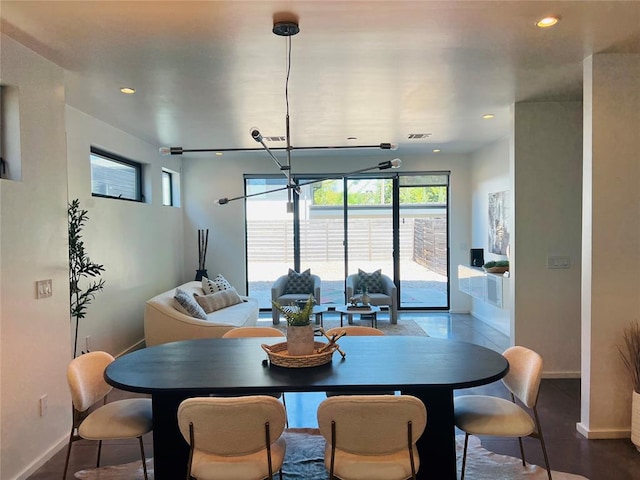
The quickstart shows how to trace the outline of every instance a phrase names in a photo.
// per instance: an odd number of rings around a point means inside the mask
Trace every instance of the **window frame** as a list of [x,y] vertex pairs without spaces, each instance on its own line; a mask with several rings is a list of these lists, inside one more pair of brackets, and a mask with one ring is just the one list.
[[[173,184],[174,180],[172,172],[168,170],[163,168],[161,172],[162,186],[162,206],[175,206],[174,197],[174,191]],[[169,203],[165,203],[165,176],[168,177],[168,193]]]
[[[142,163],[134,161],[117,154],[112,153],[95,146],[90,146],[90,169],[92,169],[91,160],[92,155],[100,157],[104,160],[125,165],[133,168],[135,173],[135,198],[127,198],[119,196],[98,193],[93,191],[93,179],[91,182],[91,196],[96,197],[105,198],[144,203],[144,196],[142,192],[143,177],[143,167]],[[91,170],[91,176],[93,176],[93,172]]]

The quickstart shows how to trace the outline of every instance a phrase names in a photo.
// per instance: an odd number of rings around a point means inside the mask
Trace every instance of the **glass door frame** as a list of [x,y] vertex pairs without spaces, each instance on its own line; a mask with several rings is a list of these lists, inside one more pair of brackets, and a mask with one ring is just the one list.
[[[450,171],[421,171],[419,172],[380,172],[363,173],[346,177],[339,174],[302,174],[292,176],[293,180],[302,186],[309,183],[314,183],[324,180],[332,180],[342,179],[343,191],[343,219],[344,269],[344,289],[346,293],[346,277],[350,274],[349,267],[349,250],[348,231],[349,211],[347,186],[349,180],[366,179],[392,179],[392,201],[390,206],[392,219],[392,248],[391,257],[393,268],[392,279],[396,286],[398,296],[397,300],[399,309],[405,311],[417,310],[428,311],[445,311],[450,309],[451,276],[450,251]],[[400,191],[402,187],[400,183],[400,177],[425,176],[431,175],[447,176],[446,189],[446,237],[447,241],[446,256],[447,281],[446,290],[446,305],[433,307],[417,306],[419,307],[403,306],[401,301],[400,234]],[[293,195],[293,210],[292,214],[293,230],[293,263],[295,271],[300,271],[301,261],[300,230],[300,204],[298,195]],[[244,174],[245,196],[247,192],[247,180],[256,178],[267,179],[279,178],[278,175],[268,174],[263,175],[255,174]],[[246,287],[249,293],[249,260],[248,253],[245,257]],[[249,250],[247,231],[247,206],[245,198],[245,252]]]

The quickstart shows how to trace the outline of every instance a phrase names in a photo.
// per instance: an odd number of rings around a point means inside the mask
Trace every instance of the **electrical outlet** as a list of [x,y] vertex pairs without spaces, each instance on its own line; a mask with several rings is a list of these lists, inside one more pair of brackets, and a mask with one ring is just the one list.
[[46,298],[52,296],[52,282],[51,278],[46,280],[36,281],[36,293],[37,299]]
[[48,404],[47,399],[47,395],[45,394],[40,397],[39,402],[40,416],[45,416],[47,413]]

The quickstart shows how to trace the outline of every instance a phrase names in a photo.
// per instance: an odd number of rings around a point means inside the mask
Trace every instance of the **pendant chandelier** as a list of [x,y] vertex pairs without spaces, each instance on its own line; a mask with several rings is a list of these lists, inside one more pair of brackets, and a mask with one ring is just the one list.
[[[188,149],[181,147],[161,147],[159,152],[163,155],[181,155],[185,153],[246,151],[265,150],[287,179],[287,185],[281,188],[229,198],[221,198],[215,202],[221,206],[233,201],[280,191],[287,190],[288,194],[287,211],[292,212],[293,208],[292,195],[300,195],[300,187],[330,179],[340,178],[375,170],[382,170],[401,167],[401,160],[397,158],[379,163],[373,166],[300,184],[296,183],[291,174],[291,152],[295,150],[313,150],[362,149],[396,150],[397,146],[390,143],[383,143],[371,145],[321,146],[295,147],[291,145],[290,130],[289,99],[289,79],[291,67],[291,37],[299,33],[300,29],[297,21],[276,21],[273,26],[272,33],[286,38],[287,44],[285,94],[286,113],[285,120],[286,134],[285,132],[286,147],[280,147],[270,148],[266,143],[258,127],[250,127],[249,132],[254,141],[261,144],[262,148],[224,148]],[[286,164],[279,161],[273,151],[286,151]]]

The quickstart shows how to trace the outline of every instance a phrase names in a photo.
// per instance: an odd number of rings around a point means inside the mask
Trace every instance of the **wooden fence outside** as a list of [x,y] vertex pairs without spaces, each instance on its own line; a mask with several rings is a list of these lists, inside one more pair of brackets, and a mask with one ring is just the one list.
[[[400,253],[401,261],[412,260],[441,275],[447,275],[447,227],[446,218],[408,219],[402,221],[400,227]],[[248,262],[279,262],[287,264],[293,264],[292,223],[286,220],[248,221],[247,228],[248,248]],[[350,219],[348,226],[349,258],[355,261],[376,261],[389,260],[392,250],[392,226],[389,219],[377,218]],[[300,221],[301,257],[307,261],[342,262],[344,253],[343,238],[343,220],[330,218]]]

